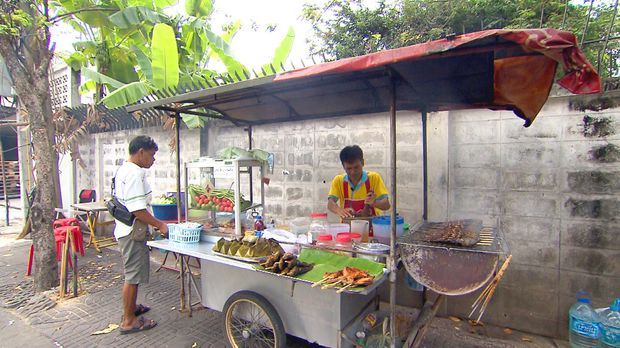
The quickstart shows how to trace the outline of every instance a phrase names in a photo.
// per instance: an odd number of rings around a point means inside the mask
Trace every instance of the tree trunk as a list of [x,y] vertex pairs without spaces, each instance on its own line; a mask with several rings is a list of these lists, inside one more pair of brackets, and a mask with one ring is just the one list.
[[[42,0],[35,3],[24,1],[16,2],[22,11],[30,16],[32,22],[25,22],[27,26],[18,28],[20,35],[16,36],[8,32],[0,32],[0,54],[4,59],[22,108],[25,109],[30,126],[32,140],[36,194],[31,211],[32,227],[32,236],[35,252],[35,271],[34,276],[35,292],[45,291],[59,284],[58,279],[55,242],[52,227],[55,206],[61,200],[57,193],[57,184],[59,180],[59,174],[57,169],[58,157],[54,147],[55,141],[55,133],[49,87],[49,71],[52,55],[50,47],[50,33],[48,28],[39,23],[43,20],[48,20],[48,0]],[[4,10],[14,11],[14,7],[8,6]]]
[[30,123],[35,163],[35,184],[37,188],[37,194],[31,211],[32,225],[32,237],[35,250],[35,264],[34,281],[36,291],[44,291],[58,285],[58,278],[55,243],[52,226],[55,214],[54,210],[59,200],[57,196],[57,189],[55,184],[59,179],[57,167],[58,157],[53,145],[55,141],[54,136],[54,127],[49,127],[52,123],[52,112],[49,91],[49,83],[48,76],[42,76],[29,85],[29,93],[20,93],[16,83],[16,89],[20,96],[20,101],[28,112]]

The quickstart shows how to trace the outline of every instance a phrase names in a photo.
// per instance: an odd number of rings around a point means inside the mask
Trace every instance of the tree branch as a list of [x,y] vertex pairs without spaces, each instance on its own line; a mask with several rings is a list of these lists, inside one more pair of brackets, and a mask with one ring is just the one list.
[[118,10],[119,9],[105,8],[98,7],[96,8],[86,8],[73,11],[57,15],[57,16],[53,17],[49,19],[50,24],[54,24],[63,19],[66,17],[72,16],[83,12],[105,11],[113,12],[117,12]]

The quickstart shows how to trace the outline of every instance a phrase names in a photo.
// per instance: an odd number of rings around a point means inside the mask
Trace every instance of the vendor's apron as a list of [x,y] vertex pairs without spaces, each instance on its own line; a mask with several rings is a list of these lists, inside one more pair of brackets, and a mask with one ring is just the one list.
[[[365,199],[355,199],[349,198],[349,185],[347,180],[343,180],[343,188],[344,204],[344,208],[350,208],[356,213],[360,213],[364,209],[365,203]],[[372,220],[369,220],[369,236],[372,237],[373,233]],[[368,179],[364,182],[367,194],[370,190],[370,183]],[[375,216],[375,209],[371,207],[370,216]]]

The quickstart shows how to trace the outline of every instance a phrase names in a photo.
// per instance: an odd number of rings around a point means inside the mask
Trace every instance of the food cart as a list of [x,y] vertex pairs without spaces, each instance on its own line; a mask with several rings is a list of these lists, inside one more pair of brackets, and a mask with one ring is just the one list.
[[[486,108],[512,111],[529,127],[545,102],[554,81],[557,64],[561,65],[565,75],[557,82],[572,93],[595,93],[600,91],[599,77],[577,46],[575,36],[567,32],[551,29],[491,30],[449,37],[432,42],[319,64],[278,74],[272,66],[272,73],[245,79],[239,74],[227,75],[209,82],[207,86],[182,87],[171,96],[169,91],[152,95],[127,108],[128,112],[147,113],[164,110],[176,117],[177,133],[177,192],[181,192],[181,166],[178,152],[183,150],[179,140],[180,114],[185,113],[214,117],[202,110],[209,109],[218,113],[220,118],[248,128],[248,148],[252,148],[252,127],[266,124],[370,113],[390,112],[390,198],[392,202],[390,251],[387,264],[387,276],[390,286],[390,332],[395,333],[395,311],[396,271],[400,257],[406,261],[408,270],[433,289],[432,270],[419,271],[421,257],[414,257],[420,248],[429,247],[410,240],[403,240],[399,258],[396,236],[396,110],[420,110],[422,118],[423,170],[423,222],[428,217],[427,138],[426,123],[428,112],[467,108]],[[345,332],[351,318],[363,313],[372,304],[375,290],[371,288],[367,293],[334,295],[314,294],[315,289],[294,280],[283,279],[248,268],[247,264],[209,255],[208,242],[182,247],[166,241],[151,242],[152,246],[198,257],[206,261],[202,263],[203,304],[218,310],[243,302],[260,307],[268,320],[260,319],[255,324],[270,323],[274,337],[282,331],[330,346],[352,346]],[[238,338],[244,340],[262,331],[251,325]],[[329,303],[329,311],[317,311],[317,296]],[[418,329],[419,334],[407,343],[415,346],[420,343],[424,330]],[[468,292],[478,289],[488,277],[467,288]],[[267,346],[283,346],[282,340],[274,339]],[[312,329],[323,324],[327,333],[316,332]],[[226,333],[234,346],[243,346],[235,342],[228,328]],[[463,256],[482,255],[484,250],[470,254],[456,254]],[[226,313],[225,320],[230,323],[234,318]],[[392,346],[398,345],[396,337],[392,334]],[[495,270],[497,262],[487,260]],[[356,307],[357,311],[348,312],[350,307]],[[449,249],[448,254],[458,251]]]

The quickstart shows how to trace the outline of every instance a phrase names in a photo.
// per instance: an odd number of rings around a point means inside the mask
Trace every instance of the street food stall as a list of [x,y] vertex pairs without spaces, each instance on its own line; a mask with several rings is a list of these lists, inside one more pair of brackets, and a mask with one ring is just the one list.
[[[390,198],[392,203],[390,248],[385,270],[374,274],[373,280],[360,290],[324,289],[316,284],[325,281],[333,271],[324,272],[322,279],[303,279],[303,275],[290,277],[268,272],[243,260],[222,256],[212,249],[219,243],[229,242],[242,236],[230,235],[222,242],[214,235],[206,235],[199,243],[185,244],[167,240],[150,242],[149,245],[181,254],[181,270],[189,271],[184,257],[201,258],[202,305],[225,312],[226,333],[233,346],[284,347],[283,332],[328,346],[351,347],[355,342],[348,330],[359,317],[370,311],[377,300],[376,287],[389,280],[390,330],[391,346],[398,346],[405,337],[396,337],[395,311],[396,271],[401,259],[410,274],[422,284],[442,295],[461,295],[479,289],[497,273],[493,283],[506,267],[497,270],[501,255],[507,252],[497,227],[480,226],[472,221],[428,223],[427,134],[426,124],[428,112],[468,108],[486,108],[511,111],[524,120],[524,126],[530,126],[547,99],[559,64],[565,74],[556,82],[572,93],[596,93],[600,91],[599,77],[578,47],[574,34],[553,29],[492,30],[454,36],[426,43],[318,64],[282,73],[263,74],[252,78],[233,74],[212,80],[207,86],[180,87],[176,92],[158,92],[127,108],[128,112],[148,113],[166,111],[177,120],[177,198],[183,190],[179,152],[184,150],[179,137],[180,114],[214,116],[205,109],[217,112],[219,118],[247,128],[248,148],[252,149],[252,128],[268,124],[353,115],[390,112]],[[417,110],[421,112],[423,155],[423,215],[413,232],[396,240],[396,191],[396,110]],[[406,343],[412,347],[420,344],[429,315],[421,315]],[[304,264],[313,259],[313,250],[330,249],[314,245],[301,245],[301,252],[295,257]],[[443,268],[462,267],[463,277],[448,277],[432,262],[439,262]],[[441,297],[433,304],[424,304],[433,316]],[[242,208],[238,199],[235,212],[237,227]],[[473,231],[473,237],[462,237]]]

